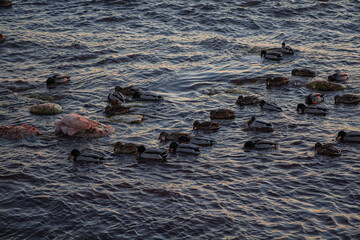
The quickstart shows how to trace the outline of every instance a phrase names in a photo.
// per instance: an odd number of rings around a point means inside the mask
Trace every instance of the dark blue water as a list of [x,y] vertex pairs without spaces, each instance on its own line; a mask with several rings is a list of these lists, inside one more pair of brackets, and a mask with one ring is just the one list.
[[[0,8],[0,30],[7,38],[0,46],[0,125],[24,124],[35,126],[43,133],[40,137],[22,140],[0,139],[0,238],[5,239],[305,239],[360,239],[360,182],[359,145],[336,143],[335,138],[339,130],[360,130],[359,105],[335,105],[332,100],[336,94],[358,93],[360,74],[360,6],[359,1],[185,1],[131,1],[127,0],[37,1],[15,1],[12,8]],[[236,120],[222,120],[219,132],[203,134],[214,138],[218,142],[212,147],[204,148],[199,156],[170,155],[168,163],[139,162],[136,156],[115,155],[112,150],[116,141],[131,142],[151,147],[167,148],[168,144],[160,143],[157,139],[161,131],[181,130],[195,134],[191,127],[194,120],[209,121],[209,111],[218,108],[235,109]],[[304,67],[316,70],[318,80],[325,79],[337,69],[351,74],[345,91],[326,93],[325,103],[331,112],[326,116],[299,115],[294,109],[311,91],[302,85],[314,79],[291,76],[291,69]],[[163,96],[165,100],[159,103],[144,103],[133,112],[145,116],[142,124],[129,124],[113,121],[105,116],[107,94],[117,85],[135,85],[146,92],[151,91]],[[67,113],[77,113],[94,120],[111,125],[116,129],[115,134],[99,139],[73,139],[56,135],[54,131],[54,123]],[[84,149],[89,148],[107,153],[111,159],[102,164],[76,164],[66,159],[73,148]],[[63,114],[51,116],[38,116],[29,114],[30,105],[42,102],[28,95],[51,96],[63,107]],[[234,103],[240,94],[250,94],[278,103],[284,110],[280,113],[260,110],[259,106],[239,107]],[[290,83],[285,87],[266,89],[264,82],[245,82],[239,86],[233,83],[234,79],[262,76],[269,74],[290,76]],[[260,59],[260,50],[280,47],[283,40],[297,50],[294,56],[286,56],[279,62]],[[277,150],[244,152],[242,148],[244,142],[253,137],[266,138],[280,144]],[[275,130],[272,134],[245,131],[247,121],[252,115],[273,122]],[[318,156],[313,149],[316,141],[332,143],[343,152],[341,157]],[[55,88],[46,88],[45,80],[54,72],[71,75],[71,83]]]

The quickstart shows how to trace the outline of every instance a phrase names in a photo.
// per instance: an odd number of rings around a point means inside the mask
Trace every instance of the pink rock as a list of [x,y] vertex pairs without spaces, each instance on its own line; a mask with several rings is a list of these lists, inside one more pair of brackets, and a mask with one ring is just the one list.
[[41,134],[39,130],[37,128],[30,126],[26,124],[19,125],[21,126],[16,125],[4,126],[0,125],[0,137],[4,137],[10,139],[21,139],[23,138],[37,136]]
[[55,131],[62,133],[65,135],[74,137],[95,138],[102,137],[113,133],[116,130],[112,126],[108,126],[98,122],[86,118],[77,114],[66,114],[60,121],[55,123]]

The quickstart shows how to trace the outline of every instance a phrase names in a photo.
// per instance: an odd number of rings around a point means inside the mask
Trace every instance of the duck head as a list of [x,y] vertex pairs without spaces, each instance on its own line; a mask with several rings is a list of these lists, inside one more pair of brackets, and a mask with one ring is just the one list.
[[161,132],[159,136],[159,139],[162,141],[166,141],[167,136],[169,136],[169,133],[165,132]]
[[341,131],[337,134],[339,135],[335,138],[338,140],[343,140],[344,138],[347,134],[345,131]]
[[175,152],[178,146],[179,146],[176,142],[172,142],[169,147],[169,152]]
[[255,145],[253,141],[246,141],[244,145],[243,144],[243,149],[249,149],[253,147],[255,146],[253,145]]
[[263,107],[264,106],[266,102],[263,100],[262,99],[259,103],[260,107]]
[[134,99],[139,98],[141,97],[141,93],[139,91],[135,91],[137,92],[134,92],[133,97]]
[[46,82],[48,84],[54,84],[55,82],[55,78],[53,77],[49,77]]
[[75,161],[77,161],[78,156],[80,155],[80,151],[76,149],[73,149],[70,154],[68,158],[68,160],[72,160],[71,159]]
[[323,145],[321,143],[317,142],[315,145],[315,149],[317,149],[321,147]]
[[142,145],[141,145],[137,147],[139,155],[140,154],[141,154],[146,151],[146,148]]
[[185,136],[180,136],[178,139],[179,142],[184,143],[189,143],[190,142],[190,138]]
[[297,111],[301,111],[299,112],[303,114],[306,107],[304,104],[298,104],[296,110]]
[[256,120],[256,117],[254,116],[253,115],[249,121],[248,119],[248,125],[249,125]]
[[261,53],[261,57],[265,56],[267,53],[265,50],[262,50]]
[[340,96],[338,95],[337,94],[334,98],[335,103],[338,103],[340,99]]
[[200,122],[201,121],[198,120],[194,121],[193,126],[194,131],[195,130],[198,129],[199,125],[200,127]]

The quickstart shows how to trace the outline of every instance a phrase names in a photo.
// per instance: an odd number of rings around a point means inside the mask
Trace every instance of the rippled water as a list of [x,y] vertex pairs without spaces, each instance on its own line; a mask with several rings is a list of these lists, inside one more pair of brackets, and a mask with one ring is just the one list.
[[[0,189],[1,193],[0,237],[4,239],[220,239],[360,239],[360,183],[359,144],[336,144],[335,137],[339,130],[359,130],[359,106],[333,105],[334,94],[359,93],[360,63],[360,5],[358,0],[324,1],[161,1],[126,0],[38,1],[15,1],[12,8],[0,8],[0,30],[8,39],[0,45],[0,125],[6,125],[26,123],[36,127],[45,134],[37,138],[17,141],[1,139]],[[210,134],[217,142],[215,146],[204,148],[200,156],[171,155],[167,163],[139,162],[135,156],[114,155],[112,151],[115,141],[132,142],[152,147],[168,148],[167,144],[158,143],[157,137],[162,130],[179,130],[191,132],[193,120],[208,120],[210,109],[225,108],[236,110],[236,120],[221,121],[221,130]],[[345,91],[327,94],[325,102],[331,113],[326,116],[299,115],[294,109],[312,91],[302,86],[311,79],[291,76],[291,69],[306,67],[317,71],[317,79],[324,79],[338,69],[349,73],[351,78]],[[144,122],[138,125],[112,122],[104,114],[107,94],[117,85],[126,86],[131,84],[163,96],[165,100],[159,103],[147,103],[135,109],[135,113],[144,114]],[[66,114],[75,112],[92,119],[114,126],[117,131],[112,135],[99,139],[72,139],[55,135],[53,123]],[[62,114],[53,116],[37,116],[29,114],[29,107],[40,101],[26,97],[28,94],[51,95],[64,109]],[[73,148],[83,149],[90,148],[107,153],[112,159],[102,164],[75,164],[65,159]],[[258,106],[239,107],[234,104],[240,93],[257,95],[263,99],[276,102],[284,109],[282,113],[262,111]],[[290,76],[289,86],[267,90],[264,82],[246,82],[240,85],[233,84],[232,80],[247,77],[262,76],[268,74]],[[279,47],[284,40],[298,51],[294,56],[287,56],[280,62],[264,61],[259,57],[260,50]],[[277,150],[244,152],[241,145],[252,137],[263,137],[277,142],[280,146]],[[253,115],[273,122],[276,130],[272,133],[257,133],[245,130],[247,120]],[[316,156],[313,147],[316,141],[333,143],[342,150],[342,157]],[[45,79],[55,72],[69,74],[72,81],[68,84],[49,89],[45,84]]]

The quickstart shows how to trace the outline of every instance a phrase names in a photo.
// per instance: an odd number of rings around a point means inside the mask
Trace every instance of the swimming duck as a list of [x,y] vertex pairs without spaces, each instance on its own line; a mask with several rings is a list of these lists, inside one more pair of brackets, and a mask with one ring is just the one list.
[[5,40],[5,35],[1,33],[0,34],[0,43],[4,42]]
[[239,96],[236,102],[236,104],[240,106],[247,105],[255,104],[259,103],[259,99],[257,97],[253,96],[248,96],[242,97],[244,96]]
[[254,116],[248,121],[248,125],[249,129],[251,129],[257,131],[267,132],[271,132],[273,131],[272,124],[269,122],[262,120],[257,120],[255,116]]
[[172,133],[166,132],[161,132],[159,136],[159,139],[162,141],[177,141],[181,136],[190,138],[190,134],[189,133],[179,132],[170,132]]
[[137,154],[138,152],[138,146],[135,144],[131,143],[127,143],[123,144],[122,142],[116,142],[114,148],[114,152],[120,154]]
[[280,86],[284,85],[288,83],[288,78],[286,77],[274,77],[272,78],[270,77],[266,79],[266,87],[269,88],[273,86]]
[[286,45],[284,41],[282,44],[282,47],[280,48],[280,52],[285,53],[283,54],[293,55],[295,52],[291,47]]
[[320,103],[320,102],[324,101],[324,98],[325,94],[321,93],[312,93],[306,97],[305,102],[305,103],[309,105],[316,104]]
[[298,104],[296,110],[302,114],[306,113],[313,114],[325,115],[326,114],[329,112],[327,108],[319,106],[314,105],[308,106],[303,105],[305,104]]
[[216,110],[211,110],[210,113],[210,118],[213,119],[234,119],[235,117],[235,112],[233,110],[223,109],[220,109]]
[[360,142],[360,132],[356,131],[351,131],[347,133],[345,131],[341,131],[338,133],[338,137],[337,135],[336,140],[344,142]]
[[261,57],[264,57],[265,59],[276,60],[282,60],[283,58],[281,53],[271,52],[268,53],[264,50],[262,50],[261,53]]
[[246,141],[243,147],[243,149],[263,149],[276,148],[277,146],[277,144],[273,142],[268,140],[264,140],[260,139],[261,140],[254,140]]
[[135,86],[129,85],[131,86],[123,87],[125,88],[118,86],[115,87],[115,91],[120,92],[123,94],[127,95],[131,95],[131,96],[136,92],[140,92],[140,90],[139,89],[134,87]]
[[195,120],[197,121],[194,121],[193,125],[193,129],[196,130],[204,130],[215,131],[219,129],[220,123],[218,123],[210,121],[200,122],[199,120]]
[[68,75],[64,75],[56,74],[48,78],[46,82],[48,85],[53,84],[61,84],[65,83],[69,81],[69,77]]
[[315,151],[319,154],[333,156],[339,156],[341,155],[340,150],[336,148],[331,144],[322,144],[318,142],[315,145]]
[[328,77],[328,81],[343,82],[349,79],[349,74],[342,72],[336,72],[336,73],[329,76]]
[[8,7],[12,6],[12,1],[8,0],[0,0],[0,7]]
[[360,96],[358,95],[348,94],[346,94],[342,96],[337,95],[334,97],[335,103],[339,103],[352,104],[356,104],[360,102]]
[[306,69],[296,69],[292,70],[292,75],[297,76],[311,77],[315,77],[316,76],[316,72],[312,70]]
[[179,137],[178,141],[181,143],[190,143],[201,146],[212,146],[215,142],[215,140],[209,137],[200,136],[196,136],[192,138],[185,137],[181,136],[183,137]]
[[151,160],[166,161],[167,156],[168,154],[166,151],[158,149],[147,149],[143,146],[138,146],[138,148],[139,158],[144,159]]
[[75,149],[74,148],[71,152],[71,153],[68,158],[69,160],[73,160],[75,162],[80,162],[97,163],[101,163],[105,159],[103,154],[96,153],[90,152],[80,152],[79,150]]
[[281,112],[282,111],[281,107],[280,107],[274,103],[268,103],[263,100],[262,99],[259,103],[259,105],[262,109],[266,109],[268,110]]
[[119,105],[125,103],[125,99],[121,92],[116,90],[117,89],[115,86],[115,91],[114,91],[108,95],[108,101],[113,105]]
[[163,100],[163,97],[158,95],[156,95],[149,93],[143,93],[139,91],[138,91],[133,94],[133,99],[136,99],[148,101],[156,101]]
[[172,142],[169,147],[169,152],[177,152],[191,154],[200,154],[200,149],[201,147],[197,145],[188,143],[181,143],[179,144],[175,142]]

